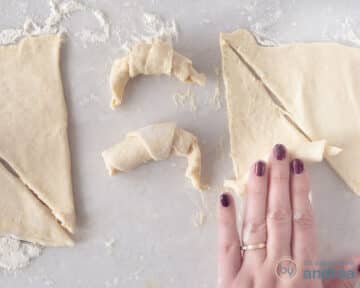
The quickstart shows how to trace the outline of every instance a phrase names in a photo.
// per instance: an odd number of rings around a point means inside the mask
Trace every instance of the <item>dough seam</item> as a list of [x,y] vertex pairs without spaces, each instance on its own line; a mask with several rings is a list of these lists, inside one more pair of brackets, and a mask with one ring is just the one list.
[[253,75],[262,85],[267,92],[268,95],[271,100],[271,102],[276,109],[280,112],[289,123],[291,125],[296,129],[307,139],[311,142],[315,140],[310,138],[310,136],[306,134],[304,130],[293,120],[291,114],[285,107],[280,98],[276,94],[269,86],[269,84],[265,81],[251,64],[244,56],[231,45],[228,41],[224,40],[225,42],[231,49],[236,55],[239,59],[249,70]]
[[51,205],[49,205],[45,199],[42,199],[36,191],[36,189],[31,188],[31,184],[27,183],[14,167],[7,160],[0,156],[0,163],[4,168],[5,169],[22,184],[31,195],[36,198],[36,200],[40,202],[42,206],[46,208],[54,218],[60,225],[67,234],[72,232],[67,228],[68,227],[65,227],[63,222],[57,214],[51,207]]

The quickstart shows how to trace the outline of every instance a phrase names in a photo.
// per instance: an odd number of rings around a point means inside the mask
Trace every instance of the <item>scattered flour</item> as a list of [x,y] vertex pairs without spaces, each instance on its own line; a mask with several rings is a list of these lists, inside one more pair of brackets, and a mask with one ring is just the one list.
[[47,280],[49,279],[46,280],[43,282],[46,287],[54,287],[55,282],[52,280]]
[[30,264],[31,260],[41,255],[42,249],[40,246],[36,245],[26,242],[15,239],[9,236],[0,237],[0,267],[7,270],[12,270],[22,268]]
[[110,23],[107,19],[105,15],[102,11],[94,9],[92,9],[92,11],[93,15],[94,15],[103,31],[102,33],[95,33],[92,31],[87,29],[77,34],[82,41],[86,43],[86,42],[93,43],[103,43],[107,41],[109,39],[110,35]]
[[178,31],[176,23],[174,19],[170,20],[171,21],[164,22],[162,18],[158,15],[151,13],[144,13],[143,16],[144,30],[148,37],[152,38],[156,37],[157,38],[161,38],[166,40],[170,38],[174,38],[176,41],[178,38]]
[[194,227],[198,228],[199,227],[203,225],[205,223],[206,219],[206,215],[204,211],[200,210],[196,211],[193,215],[192,220]]
[[88,95],[84,97],[83,97],[79,103],[79,105],[83,107],[93,103],[99,103],[100,101],[99,97],[92,93]]
[[270,1],[269,2],[256,0],[249,0],[244,2],[245,4],[240,7],[242,16],[248,15],[247,19],[250,25],[250,29],[254,32],[258,42],[265,46],[273,46],[279,44],[276,38],[277,35],[273,33],[268,33],[272,26],[275,25],[283,14],[283,12],[281,9],[281,5],[280,0]]
[[0,45],[9,44],[9,43],[13,43],[21,37],[23,36],[23,30],[19,29],[5,29],[7,30],[2,30],[0,33]]
[[111,238],[107,240],[104,242],[105,247],[109,249],[112,249],[114,246],[116,242],[117,241],[113,238]]
[[176,92],[173,96],[173,101],[177,107],[181,106],[184,107],[188,104],[192,112],[196,112],[198,108],[197,105],[196,100],[196,96],[194,92],[193,92],[191,88],[188,88],[185,92],[181,91],[180,92]]
[[104,245],[106,249],[108,254],[113,254],[115,245],[116,243],[116,239],[112,237],[112,238],[107,239],[104,243]]
[[106,288],[117,287],[118,287],[119,283],[119,281],[118,277],[115,277],[111,280],[105,281],[105,283],[104,283]]
[[[254,33],[259,43],[265,46],[273,46],[278,45],[281,43],[278,29],[273,29],[273,28],[284,14],[282,8],[282,4],[280,0],[270,1],[248,0],[240,7],[240,13],[244,16],[248,15],[247,18],[250,28]],[[348,17],[343,17],[336,20],[335,26],[333,23],[327,23],[324,27],[322,37],[327,40],[341,42],[347,44],[360,46],[360,36],[356,31],[358,22],[356,18]],[[294,21],[289,24],[295,28],[298,24]]]
[[334,27],[331,27],[333,29],[329,29],[330,27],[326,26],[325,30],[323,32],[323,36],[324,36],[329,39],[345,43],[346,44],[354,44],[360,46],[360,38],[354,30],[357,26],[353,19],[348,17],[345,18],[340,20],[337,20],[337,24],[335,28],[335,34],[334,31]]
[[169,41],[170,42],[178,40],[179,34],[176,22],[174,19],[169,20],[165,20],[157,14],[144,11],[142,11],[142,8],[134,5],[123,6],[128,9],[127,14],[121,20],[122,23],[119,26],[113,27],[114,34],[117,38],[120,45],[120,51],[123,53],[127,53],[134,44],[140,42],[151,42],[155,38],[159,38],[165,41]]
[[72,0],[67,1],[61,0],[49,0],[50,13],[43,23],[37,23],[32,17],[26,17],[25,21],[22,28],[7,29],[0,31],[0,45],[15,43],[19,38],[30,35],[50,34],[59,33],[63,33],[67,31],[63,24],[63,20],[70,18],[74,14],[80,12],[84,12],[92,14],[97,21],[102,31],[93,31],[85,29],[75,35],[85,44],[88,43],[102,43],[107,41],[110,36],[110,23],[103,12],[95,8],[86,5],[80,2]]
[[213,22],[211,20],[207,18],[203,18],[201,21],[201,24],[208,25],[206,24],[210,24]]
[[115,251],[114,249],[116,244],[116,239],[112,237],[105,240],[104,244],[106,251],[107,255],[111,256],[113,255]]
[[219,110],[222,108],[222,104],[220,96],[221,96],[220,88],[221,82],[221,73],[219,68],[217,67],[216,66],[215,71],[216,79],[214,92],[213,96],[209,99],[209,104],[213,106],[217,112]]

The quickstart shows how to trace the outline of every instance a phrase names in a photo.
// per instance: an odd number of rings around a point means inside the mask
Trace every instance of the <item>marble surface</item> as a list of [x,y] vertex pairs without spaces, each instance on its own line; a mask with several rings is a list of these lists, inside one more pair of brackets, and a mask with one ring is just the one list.
[[[109,41],[95,45],[84,45],[75,35],[83,26],[96,24],[91,16],[79,14],[65,20],[70,35],[64,45],[62,67],[65,90],[69,111],[74,190],[78,217],[78,228],[75,237],[77,244],[73,249],[48,249],[25,270],[0,274],[0,287],[80,287],[108,287],[147,288],[176,287],[199,288],[214,287],[216,282],[216,258],[215,254],[216,234],[216,201],[224,178],[233,176],[229,155],[227,123],[224,99],[220,111],[211,103],[217,80],[215,69],[220,66],[219,32],[234,30],[239,27],[247,27],[279,43],[302,41],[337,41],[357,46],[360,42],[357,37],[360,12],[360,1],[286,1],[222,0],[124,1],[97,0],[85,2],[104,11],[110,20],[113,30]],[[128,84],[124,105],[115,111],[109,109],[110,94],[108,84],[108,75],[112,60],[120,54],[121,34],[135,16],[143,11],[154,12],[166,19],[175,19],[179,28],[179,38],[175,45],[176,49],[193,60],[195,67],[207,74],[208,82],[204,88],[190,87],[196,97],[198,109],[192,112],[189,104],[177,107],[173,100],[174,93],[187,90],[189,85],[164,77],[140,77]],[[203,153],[204,178],[213,187],[207,194],[208,213],[205,225],[194,228],[192,216],[198,211],[199,195],[183,176],[186,164],[183,159],[175,158],[159,163],[151,163],[130,173],[109,177],[99,152],[120,140],[128,131],[159,121],[175,121],[198,136]],[[356,197],[325,163],[311,166],[313,200],[319,229],[320,251],[323,259],[333,259],[360,252],[359,240],[360,198]],[[0,5],[0,29],[21,26],[27,15],[37,15],[42,20],[49,12],[48,0],[17,1],[1,0]]]

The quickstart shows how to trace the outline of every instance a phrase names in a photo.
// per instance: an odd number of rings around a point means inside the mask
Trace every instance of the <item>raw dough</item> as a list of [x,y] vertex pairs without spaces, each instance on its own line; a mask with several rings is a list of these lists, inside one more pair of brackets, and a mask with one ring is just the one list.
[[193,68],[191,60],[174,51],[170,43],[157,39],[151,44],[143,42],[136,44],[128,55],[122,58],[115,60],[112,67],[110,75],[110,84],[112,92],[111,107],[114,108],[122,103],[125,87],[130,78],[133,78],[140,74],[149,75],[158,75],[163,74],[168,75],[172,75],[182,81],[195,83],[200,85],[204,85],[206,79],[205,75],[199,73]]
[[[49,36],[29,37],[25,38],[18,45],[0,46],[0,105],[1,109],[0,118],[0,156],[20,178],[8,173],[1,165],[0,174],[0,184],[4,187],[0,191],[0,197],[1,201],[0,234],[13,234],[18,238],[49,246],[70,245],[72,242],[67,235],[65,229],[69,232],[73,232],[75,224],[75,217],[70,166],[70,157],[67,132],[67,114],[59,68],[61,39],[60,35],[47,35]],[[25,185],[32,190],[25,189]],[[20,179],[24,185],[19,184]]]
[[[245,178],[250,165],[259,159],[266,159],[269,152],[274,144],[279,143],[285,144],[291,154],[295,157],[300,157],[310,161],[321,161],[324,157],[336,155],[342,150],[336,147],[327,146],[325,141],[315,141],[321,139],[328,139],[330,135],[324,135],[312,138],[307,135],[290,119],[288,114],[281,106],[277,104],[271,92],[249,65],[235,49],[242,45],[249,49],[248,44],[242,37],[245,32],[241,31],[228,34],[221,34],[220,39],[223,67],[223,74],[226,92],[231,149],[231,155],[236,179],[232,181],[226,181],[225,184],[241,193],[244,189]],[[276,64],[271,59],[268,73],[271,74]],[[285,72],[282,77],[287,81]],[[340,155],[332,158],[337,159]],[[338,144],[344,143],[334,142]]]
[[201,154],[197,140],[195,136],[187,131],[176,127],[176,123],[161,123],[150,125],[133,132],[128,133],[123,141],[108,149],[102,153],[103,158],[110,175],[114,175],[117,171],[125,172],[129,171],[151,160],[159,161],[169,158],[171,154],[187,157],[188,163],[188,167],[185,175],[191,180],[194,187],[199,190],[203,190],[207,187],[201,183]]
[[1,199],[0,204],[0,236],[12,235],[23,240],[47,246],[72,246],[73,242],[66,232],[58,223],[47,207],[38,200],[25,186],[19,179],[6,170],[2,164],[0,164],[0,180],[1,186],[0,195]]

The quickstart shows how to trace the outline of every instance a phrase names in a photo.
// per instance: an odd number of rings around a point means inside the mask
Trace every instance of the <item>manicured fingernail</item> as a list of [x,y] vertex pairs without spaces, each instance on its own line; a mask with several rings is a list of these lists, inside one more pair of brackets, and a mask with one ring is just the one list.
[[293,159],[295,160],[292,160],[290,164],[290,168],[291,172],[297,174],[301,174],[304,170],[304,164],[302,160],[298,159]]
[[230,200],[229,196],[225,193],[224,193],[220,195],[220,201],[222,206],[224,207],[228,207],[230,204]]
[[286,149],[284,145],[280,144],[276,144],[273,149],[273,151],[274,155],[277,160],[281,160],[285,159],[286,155]]
[[360,274],[360,265],[358,265],[357,270]]
[[259,161],[255,163],[254,169],[255,175],[260,177],[265,175],[266,166],[265,162],[261,161]]

